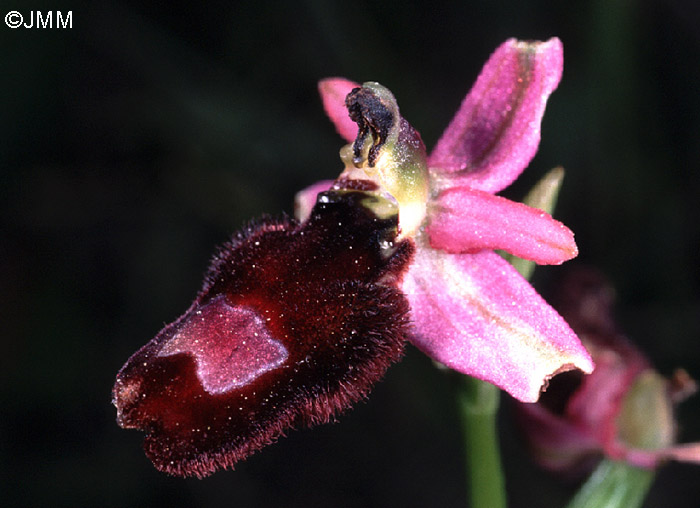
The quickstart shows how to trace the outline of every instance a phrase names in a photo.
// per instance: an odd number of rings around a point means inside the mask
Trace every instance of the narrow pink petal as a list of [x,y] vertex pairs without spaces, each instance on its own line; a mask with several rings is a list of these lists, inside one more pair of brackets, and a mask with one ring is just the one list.
[[420,239],[414,261],[405,276],[402,287],[410,303],[415,335],[411,340],[416,346],[434,359],[458,371],[493,383],[523,402],[536,402],[542,388],[554,374],[577,367],[588,374],[594,369],[591,358],[574,333],[563,320],[509,264],[494,252],[486,251],[475,254],[450,254],[420,245]]
[[343,78],[326,78],[319,82],[318,87],[323,103],[324,108],[326,113],[333,123],[337,131],[346,141],[351,142],[356,138],[358,130],[357,124],[350,119],[345,104],[345,98],[352,89],[362,86],[354,82]]
[[623,460],[637,467],[649,469],[653,469],[657,467],[665,461],[672,460],[680,462],[691,463],[700,465],[700,443],[690,443],[659,449],[626,449],[620,457],[617,457],[618,460]]
[[531,260],[541,264],[559,264],[576,256],[578,253],[573,234],[568,228],[545,212],[486,192],[473,190],[467,187],[459,187],[443,191],[434,202],[429,225],[427,230],[432,247],[454,253],[471,253],[483,250],[503,249],[519,257]]
[[674,446],[663,450],[663,456],[666,458],[689,463],[700,464],[700,443],[688,443]]
[[333,180],[322,180],[300,191],[295,195],[294,208],[294,217],[300,222],[304,222],[310,215],[312,209],[316,202],[317,196],[319,193],[330,189],[334,182]]
[[464,100],[458,112],[446,130],[429,158],[429,164],[439,176],[445,177],[444,184],[463,185],[490,192],[498,192],[515,180],[536,153],[540,139],[540,126],[547,99],[559,83],[563,66],[563,49],[559,39],[553,38],[546,42],[524,42],[511,39],[502,44],[488,60],[474,86]]

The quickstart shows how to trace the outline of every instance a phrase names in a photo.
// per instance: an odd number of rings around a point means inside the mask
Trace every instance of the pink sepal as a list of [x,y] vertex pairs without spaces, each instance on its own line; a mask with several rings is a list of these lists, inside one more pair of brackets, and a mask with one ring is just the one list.
[[541,123],[548,97],[559,83],[563,67],[563,48],[559,39],[553,38],[546,42],[526,42],[509,39],[496,50],[485,65],[474,86],[464,100],[459,110],[438,142],[428,161],[438,179],[448,180],[448,187],[464,185],[493,193],[500,191],[514,181],[528,164],[536,152],[539,144]]
[[484,251],[474,254],[450,254],[418,245],[413,262],[405,276],[402,288],[410,303],[415,335],[411,340],[416,346],[437,361],[458,371],[493,383],[523,402],[535,402],[538,398],[541,390],[555,373],[577,368],[589,374],[593,369],[593,362],[577,337],[564,321],[507,262],[494,252]]
[[578,253],[573,234],[568,228],[545,212],[486,192],[473,190],[466,187],[459,187],[443,191],[431,206],[430,221],[427,230],[432,247],[454,253],[471,253],[483,250],[501,249],[522,258],[534,261],[540,264],[559,264],[575,257]]

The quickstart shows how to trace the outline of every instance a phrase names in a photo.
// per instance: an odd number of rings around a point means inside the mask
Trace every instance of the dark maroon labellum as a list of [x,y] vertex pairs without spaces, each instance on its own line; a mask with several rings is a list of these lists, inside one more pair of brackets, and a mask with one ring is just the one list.
[[129,359],[118,375],[112,394],[121,427],[145,430],[145,452],[158,469],[176,475],[201,477],[228,467],[275,440],[291,427],[326,422],[352,403],[364,397],[393,361],[401,356],[408,328],[408,304],[396,286],[414,251],[410,240],[392,244],[397,228],[397,217],[379,218],[364,205],[373,195],[361,191],[349,190],[322,193],[308,221],[302,224],[287,220],[263,222],[249,228],[222,247],[215,256],[200,293],[186,313],[163,330]]

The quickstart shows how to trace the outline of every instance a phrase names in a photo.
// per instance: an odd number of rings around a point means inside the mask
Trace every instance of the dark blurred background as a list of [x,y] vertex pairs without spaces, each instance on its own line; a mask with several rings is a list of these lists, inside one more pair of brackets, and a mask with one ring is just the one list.
[[[0,29],[0,308],[3,347],[0,359],[0,506],[108,507],[189,506],[387,507],[467,506],[460,430],[450,380],[412,347],[369,398],[334,424],[296,432],[229,471],[201,481],[170,478],[156,471],[141,451],[142,434],[118,429],[110,399],[114,376],[129,355],[190,305],[214,247],[249,219],[265,213],[290,213],[294,193],[307,184],[338,174],[341,141],[324,115],[315,90],[318,78],[336,75],[382,82],[394,92],[404,114],[432,147],[491,52],[506,38],[542,39],[559,35],[565,46],[565,74],[547,109],[540,151],[524,174],[505,194],[518,200],[547,169],[560,164],[568,170],[556,215],[576,232],[581,261],[601,267],[618,287],[620,321],[665,375],[681,365],[700,378],[700,16],[696,0],[430,2],[306,1],[285,4],[261,0],[254,2],[162,3],[135,2],[3,2],[2,12],[72,11],[73,29]],[[531,462],[510,422],[508,397],[504,397],[503,444],[511,507],[562,507],[576,486],[539,471]],[[696,507],[700,496],[697,467],[670,465],[659,473],[646,506]],[[680,408],[680,435],[683,440],[700,440],[700,405],[696,396]],[[546,285],[562,268],[543,268],[535,281]]]

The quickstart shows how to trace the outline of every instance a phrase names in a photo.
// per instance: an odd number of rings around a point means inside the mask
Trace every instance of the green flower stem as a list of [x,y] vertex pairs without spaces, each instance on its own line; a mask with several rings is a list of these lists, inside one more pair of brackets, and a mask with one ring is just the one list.
[[604,459],[569,504],[566,508],[637,508],[641,506],[654,478],[654,471],[634,467],[626,463],[613,461],[609,459]]
[[506,508],[505,488],[497,431],[497,418],[500,396],[499,389],[488,383],[462,375],[458,392],[458,400],[462,421],[465,440],[468,482],[470,497],[470,507],[475,508]]
[[[461,376],[458,394],[459,407],[461,414],[465,439],[468,481],[471,508],[506,508],[505,484],[501,461],[497,429],[497,416],[500,399],[500,390],[493,385],[467,376]],[[547,173],[525,198],[524,203],[552,214],[564,176],[563,168],[555,168]],[[505,258],[519,271],[524,278],[529,279],[534,269],[535,263],[506,254]]]

